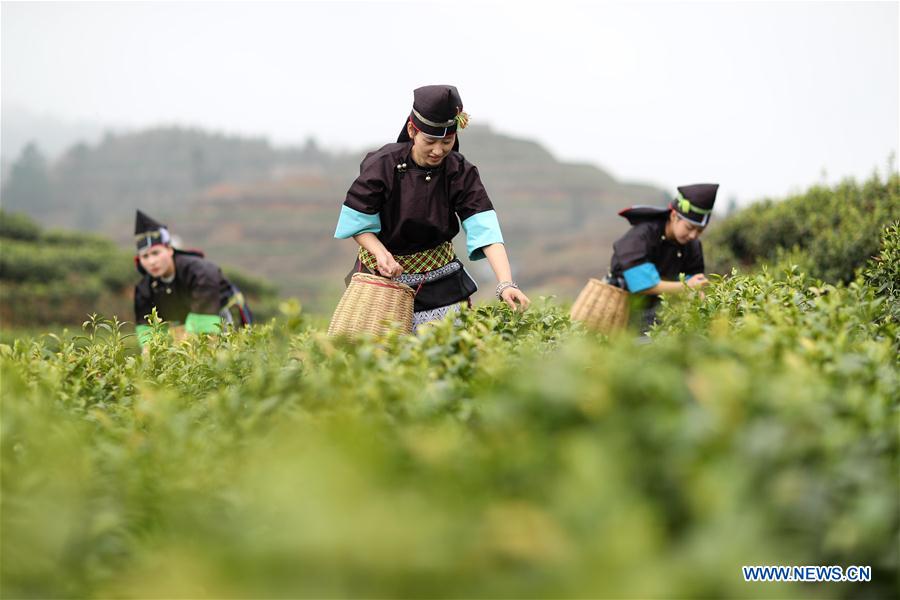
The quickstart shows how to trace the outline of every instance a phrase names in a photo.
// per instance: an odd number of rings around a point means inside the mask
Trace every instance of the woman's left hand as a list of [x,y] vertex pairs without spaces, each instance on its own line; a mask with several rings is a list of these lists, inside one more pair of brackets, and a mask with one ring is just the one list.
[[[526,295],[520,290],[514,287],[506,287],[501,293],[501,297],[511,309],[516,310],[520,309],[524,312],[530,305],[530,301]],[[516,302],[518,302],[518,307],[517,309]]]

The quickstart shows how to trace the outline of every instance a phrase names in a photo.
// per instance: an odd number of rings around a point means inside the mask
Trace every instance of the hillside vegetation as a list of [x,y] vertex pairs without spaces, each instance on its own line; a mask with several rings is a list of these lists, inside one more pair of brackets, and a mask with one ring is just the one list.
[[834,187],[815,186],[804,193],[779,201],[769,200],[753,204],[720,223],[713,222],[708,235],[703,238],[709,270],[718,273],[728,273],[734,265],[744,268],[786,260],[795,264],[808,276],[832,282],[850,282],[854,277],[857,269],[878,252],[881,231],[885,224],[900,219],[900,175],[894,173],[884,180],[875,175],[862,184],[849,179]]

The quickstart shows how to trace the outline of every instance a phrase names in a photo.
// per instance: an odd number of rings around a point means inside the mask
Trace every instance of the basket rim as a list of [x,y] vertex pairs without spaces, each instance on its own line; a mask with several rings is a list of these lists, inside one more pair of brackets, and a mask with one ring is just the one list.
[[631,293],[628,290],[612,285],[600,279],[591,277],[588,281],[588,284],[596,283],[610,288],[614,290],[619,293],[627,295]]
[[400,289],[405,289],[414,290],[411,286],[393,279],[381,276],[376,274],[357,272],[352,275],[351,281],[355,280],[362,283],[371,284],[379,284]]
[[352,274],[351,283],[355,282],[361,284],[377,286],[395,290],[415,296],[415,290],[410,286],[404,283],[400,282],[378,275],[360,272]]

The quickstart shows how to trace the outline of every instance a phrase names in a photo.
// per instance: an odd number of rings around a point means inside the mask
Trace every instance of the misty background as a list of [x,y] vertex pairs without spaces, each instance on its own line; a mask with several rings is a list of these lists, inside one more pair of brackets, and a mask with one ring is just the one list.
[[[354,252],[353,244],[330,239],[343,197],[365,152],[395,139],[409,111],[415,86],[447,82],[458,86],[474,126],[461,133],[461,151],[479,167],[500,216],[517,278],[532,289],[572,297],[588,277],[606,273],[611,243],[628,225],[614,213],[630,203],[664,203],[681,183],[720,182],[719,215],[765,197],[779,198],[815,185],[887,170],[899,143],[898,2],[648,2],[548,3],[298,2],[34,3],[2,2],[2,208],[28,213],[42,225],[97,232],[128,248],[136,206],[168,223],[189,245],[202,247],[214,259],[271,279],[281,290],[325,311],[335,302]],[[475,265],[483,289],[491,288],[490,271]]]

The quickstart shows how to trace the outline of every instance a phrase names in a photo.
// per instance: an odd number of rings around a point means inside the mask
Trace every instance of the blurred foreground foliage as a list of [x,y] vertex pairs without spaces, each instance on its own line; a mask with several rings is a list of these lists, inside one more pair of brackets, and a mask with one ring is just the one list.
[[[898,592],[898,427],[900,375],[896,279],[897,225],[887,231],[881,257],[850,283],[825,284],[790,266],[716,279],[704,292],[665,304],[651,343],[637,344],[632,331],[609,339],[585,332],[549,300],[521,316],[493,304],[463,312],[459,323],[443,322],[416,336],[392,335],[353,342],[329,338],[292,303],[283,304],[284,319],[245,330],[169,344],[160,328],[146,355],[135,355],[117,322],[91,319],[81,340],[21,341],[2,347],[2,559],[0,591],[3,597],[225,598],[230,597],[896,597]],[[872,583],[775,584],[743,582],[741,565],[872,565]]]

